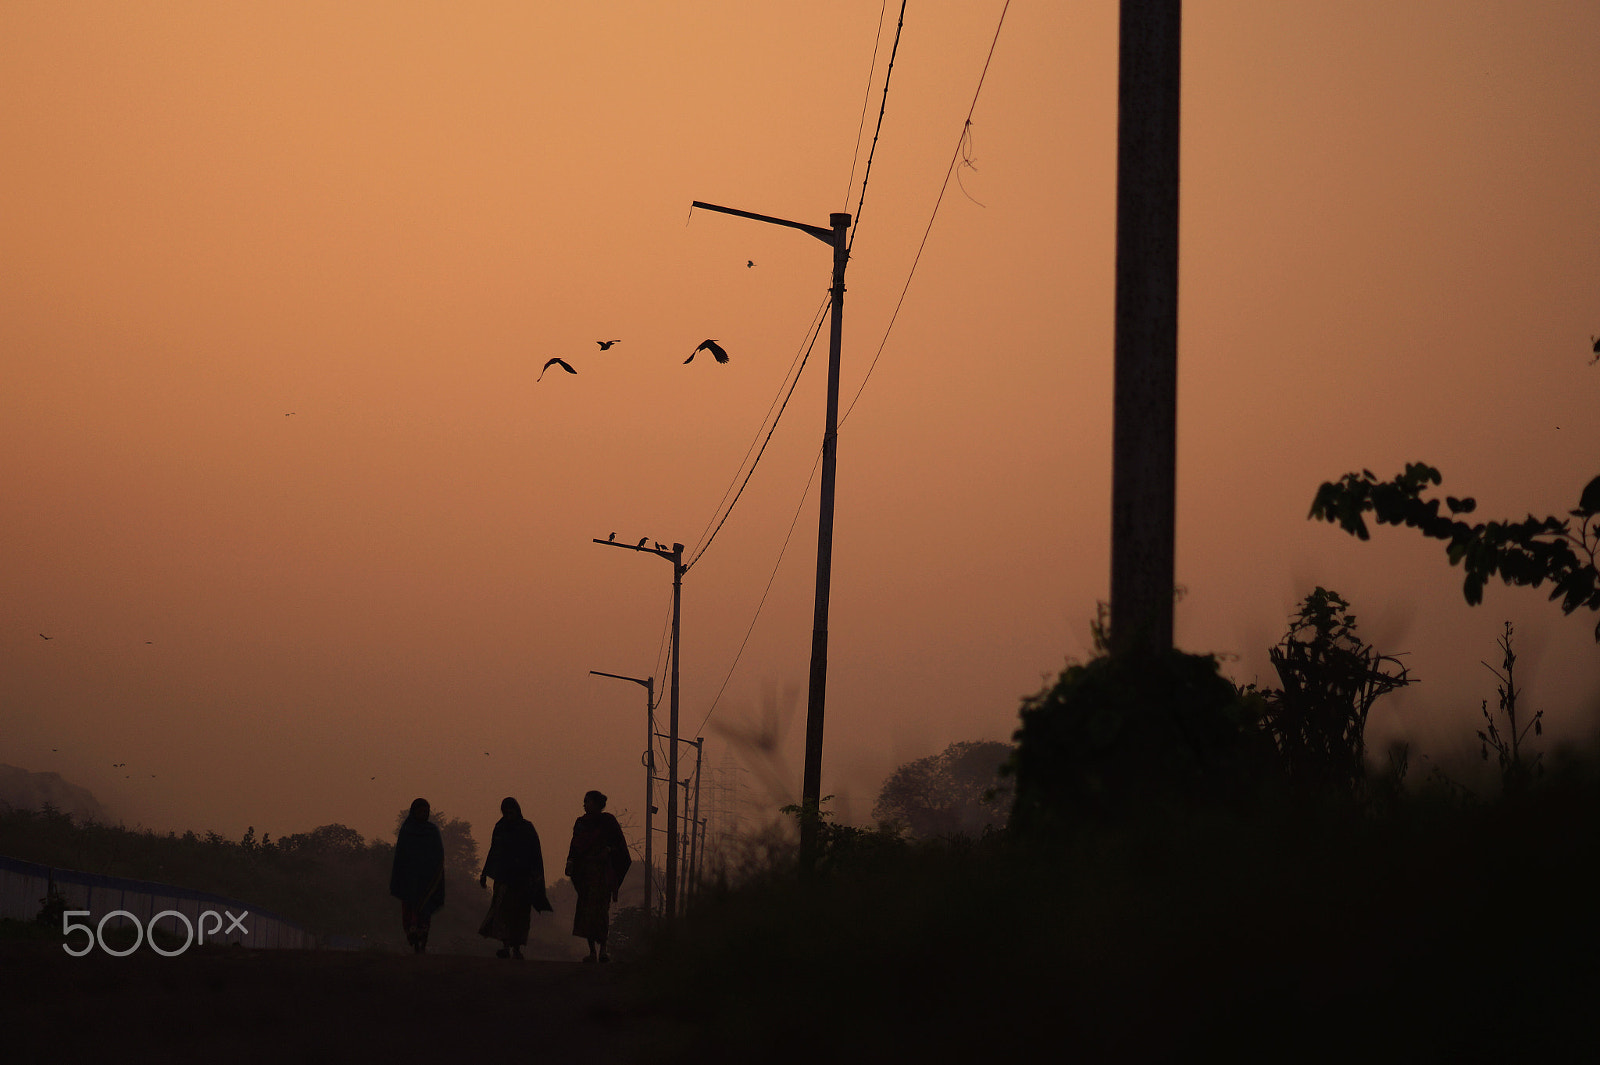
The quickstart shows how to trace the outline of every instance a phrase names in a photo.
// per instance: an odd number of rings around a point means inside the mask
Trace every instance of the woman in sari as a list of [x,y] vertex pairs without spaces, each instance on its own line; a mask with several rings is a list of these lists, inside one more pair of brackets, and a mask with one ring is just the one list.
[[620,886],[632,860],[621,827],[614,816],[603,811],[608,797],[592,789],[583,796],[584,814],[576,820],[565,871],[578,893],[572,934],[587,939],[589,953],[584,962],[609,962],[606,944],[609,928],[610,904],[617,900]]
[[424,953],[431,923],[431,916],[442,907],[444,900],[444,853],[441,832],[430,820],[431,808],[427,800],[419,798],[412,803],[408,816],[400,826],[394,850],[389,893],[401,901],[402,923],[408,942],[416,953]]
[[502,948],[496,952],[496,957],[523,960],[522,947],[527,943],[531,909],[548,912],[553,909],[546,895],[541,847],[538,835],[531,822],[523,817],[517,800],[508,796],[501,803],[502,816],[493,829],[491,844],[480,879],[480,886],[485,886],[488,879],[495,879],[494,892],[489,912],[479,930],[481,935],[501,940]]

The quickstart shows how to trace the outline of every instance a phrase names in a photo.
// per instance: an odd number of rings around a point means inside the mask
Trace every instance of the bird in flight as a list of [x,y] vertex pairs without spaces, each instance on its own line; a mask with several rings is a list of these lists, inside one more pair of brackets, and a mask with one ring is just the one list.
[[747,263],[747,268],[753,268],[754,264],[753,260],[749,260]]
[[544,372],[548,370],[551,366],[558,366],[569,374],[576,374],[577,371],[572,368],[569,364],[559,357],[555,357],[546,361],[536,382],[542,378]]
[[611,340],[599,341],[597,340],[596,342],[602,351],[608,350],[613,344],[620,342],[620,340]]
[[725,350],[713,339],[706,339],[699,344],[683,364],[688,364],[702,350],[708,351],[719,364],[725,364],[729,362],[729,357]]

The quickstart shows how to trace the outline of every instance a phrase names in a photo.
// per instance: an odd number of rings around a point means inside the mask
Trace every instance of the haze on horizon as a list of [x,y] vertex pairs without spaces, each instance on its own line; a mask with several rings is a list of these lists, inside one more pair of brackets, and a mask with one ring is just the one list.
[[[250,8],[181,1],[0,6],[0,500],[0,762],[63,775],[131,825],[285,835],[335,821],[383,837],[417,794],[487,837],[502,795],[516,795],[546,838],[559,839],[589,787],[605,790],[626,825],[640,822],[641,691],[588,671],[658,676],[671,573],[661,561],[592,545],[609,534],[698,547],[827,290],[828,251],[802,233],[688,209],[696,199],[818,224],[856,204],[898,6],[856,3],[646,5],[288,3]],[[1177,643],[1224,654],[1235,678],[1272,680],[1265,652],[1314,585],[1338,589],[1381,651],[1404,652],[1417,683],[1373,711],[1372,747],[1403,735],[1440,759],[1470,751],[1501,624],[1515,622],[1525,699],[1545,711],[1546,746],[1589,740],[1600,720],[1600,664],[1591,617],[1563,617],[1542,591],[1494,586],[1470,609],[1439,544],[1390,528],[1363,544],[1305,516],[1316,486],[1349,471],[1427,461],[1486,518],[1565,513],[1598,470],[1600,370],[1587,357],[1600,323],[1600,91],[1596,5],[1217,0],[1185,10],[1180,336]],[[1009,739],[1020,698],[1090,649],[1088,624],[1108,588],[1117,4],[1012,4],[952,180],[893,328],[883,339],[951,160],[1003,3],[909,5],[847,282],[841,428],[824,785],[843,821],[864,822],[890,770],[960,740]],[[815,355],[743,499],[683,587],[683,734],[707,736],[707,766],[742,765],[756,812],[796,798],[810,633],[823,372]],[[710,336],[731,361],[682,360]],[[775,759],[736,737],[767,730]],[[537,375],[557,355],[579,372]]]

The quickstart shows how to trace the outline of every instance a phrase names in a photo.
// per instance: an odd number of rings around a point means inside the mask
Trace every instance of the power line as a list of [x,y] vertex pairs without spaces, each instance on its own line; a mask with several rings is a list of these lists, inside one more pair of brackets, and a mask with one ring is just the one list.
[[819,316],[798,367],[768,432],[752,462],[743,482],[723,513],[715,528],[695,555],[685,567],[685,572],[694,565],[710,546],[737,503],[755,470],[798,383],[801,374],[818,337],[823,319]]
[[943,182],[905,283],[882,339],[857,392],[840,419],[840,427],[844,424],[859,398],[876,365],[894,325],[927,242],[952,175],[961,156],[963,146],[968,143],[968,132],[1007,12],[1010,0],[1006,0],[970,106]]
[[859,151],[865,120],[870,99],[870,91],[876,67],[876,60],[881,42],[883,18],[886,12],[887,0],[883,0],[880,9],[880,16],[871,61],[869,65],[869,76],[863,95],[863,104],[859,121],[857,138],[852,159],[852,167],[847,184],[845,197],[843,206],[847,208],[849,194],[852,187],[856,164],[859,159]]
[[888,91],[894,63],[903,26],[906,0],[903,0],[890,57],[887,65],[882,101],[873,140],[869,153],[864,173],[863,182],[855,216],[855,227],[851,232],[847,252],[852,248],[855,237],[859,231],[861,210],[874,156],[886,109]]
[[[722,508],[739,483],[740,471],[744,470],[746,463],[762,438],[762,430],[783,396],[786,400],[784,385],[789,382],[789,375],[797,373],[796,366],[802,363],[803,356],[808,355],[810,349],[807,341],[803,339],[789,368],[774,397],[757,428],[756,432],[745,454],[701,534],[701,539],[708,548],[709,542],[707,535],[716,535],[711,532],[713,525],[718,525],[718,515],[722,513]],[[819,326],[821,317],[825,314],[829,303],[829,296],[825,294],[822,302],[806,331],[814,339],[814,330]],[[704,547],[697,547],[689,564],[692,565],[704,551]]]
[[791,539],[821,460],[821,454],[819,450],[789,527],[768,581],[756,608],[755,613],[725,678],[707,713],[696,731],[696,735],[703,735],[705,726],[718,704],[735,670],[763,608]]

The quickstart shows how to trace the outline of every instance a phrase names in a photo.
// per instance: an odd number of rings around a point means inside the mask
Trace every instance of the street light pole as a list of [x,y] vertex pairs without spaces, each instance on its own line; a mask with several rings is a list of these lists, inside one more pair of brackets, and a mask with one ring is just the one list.
[[827,665],[829,607],[833,537],[842,315],[845,270],[848,259],[846,232],[852,220],[849,213],[831,213],[829,229],[694,200],[694,207],[799,229],[833,247],[829,362],[825,428],[823,440],[813,637],[809,679],[805,751],[801,804],[800,864],[802,876],[810,877],[816,863],[821,815],[821,772]]
[[651,882],[653,878],[652,847],[652,830],[654,766],[654,739],[655,733],[653,715],[654,706],[653,677],[643,679],[591,670],[590,674],[628,681],[645,686],[647,698],[647,743],[642,759],[646,773],[646,783],[644,815],[644,861],[645,877],[643,899],[643,908],[647,919],[653,915],[651,907]]
[[[678,765],[678,742],[680,695],[681,582],[687,567],[683,563],[684,544],[674,543],[670,552],[657,542],[653,548],[644,546],[647,540],[641,540],[638,544],[622,543],[609,538],[604,540],[596,538],[594,543],[654,554],[671,562],[673,566],[673,604],[671,628],[671,658],[668,773],[669,780],[676,780]],[[669,921],[676,916],[677,896],[676,885],[677,863],[677,803],[676,788],[668,787],[668,796],[665,884],[663,906],[664,917]]]

